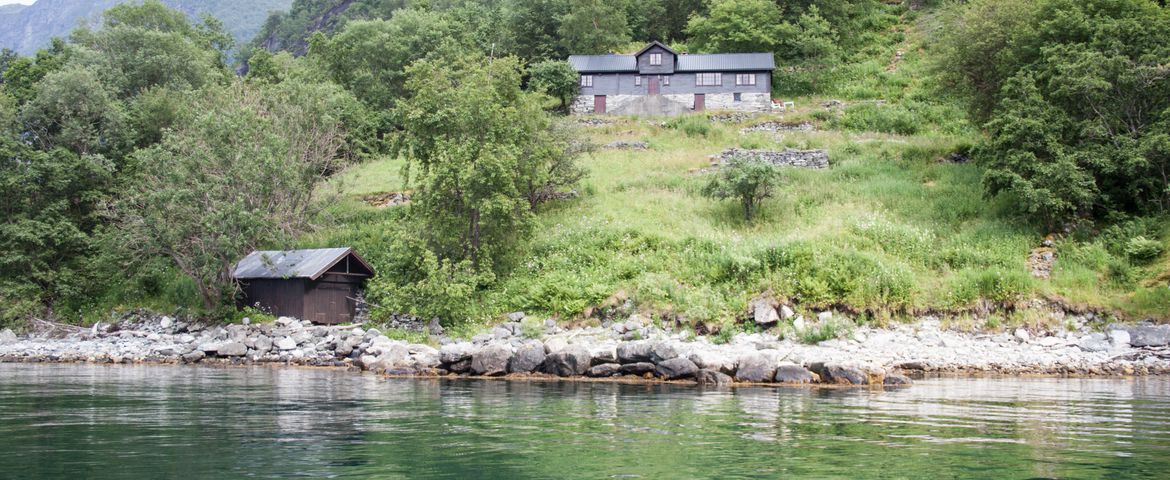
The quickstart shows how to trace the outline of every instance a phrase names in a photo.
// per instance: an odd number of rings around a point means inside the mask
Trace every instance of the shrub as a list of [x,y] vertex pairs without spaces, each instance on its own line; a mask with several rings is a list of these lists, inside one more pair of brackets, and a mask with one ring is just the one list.
[[1034,280],[1027,272],[1016,270],[995,269],[967,269],[960,271],[952,281],[951,291],[956,305],[970,305],[980,298],[1000,302],[1009,302],[1018,300],[1033,291],[1035,284]]
[[712,177],[702,191],[703,195],[710,198],[721,199],[739,199],[746,221],[751,222],[763,200],[771,197],[781,180],[779,171],[773,166],[760,160],[741,157],[737,157],[730,160],[728,164],[720,168]]
[[704,116],[691,115],[685,116],[677,117],[666,122],[665,125],[668,128],[683,131],[688,137],[709,136],[713,131],[713,127],[709,119]]
[[1126,245],[1124,251],[1125,255],[1133,261],[1140,264],[1146,264],[1151,262],[1161,255],[1164,250],[1163,244],[1157,240],[1149,239],[1143,236],[1138,236],[1129,240]]

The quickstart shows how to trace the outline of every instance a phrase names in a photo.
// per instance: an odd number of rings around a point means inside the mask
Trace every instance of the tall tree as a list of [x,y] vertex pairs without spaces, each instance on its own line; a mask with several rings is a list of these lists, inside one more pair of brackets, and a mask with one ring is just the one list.
[[598,54],[610,52],[617,48],[627,44],[632,40],[624,0],[579,0],[571,2],[568,12],[559,18],[560,24],[558,31],[562,46],[572,54]]
[[690,19],[686,31],[691,37],[689,42],[690,46],[700,51],[713,52],[775,52],[789,39],[795,37],[795,27],[784,21],[780,7],[771,0],[712,0],[709,4],[709,12],[707,16],[695,16]]
[[238,83],[229,86],[207,88],[190,107],[190,116],[156,146],[138,151],[134,157],[140,166],[139,176],[113,204],[118,228],[110,233],[120,239],[117,243],[135,254],[127,258],[169,258],[175,267],[194,281],[208,311],[230,304],[235,289],[230,276],[230,266],[244,254],[266,242],[279,242],[307,229],[312,212],[321,205],[313,199],[327,173],[338,169],[343,135],[337,109],[327,101],[332,96],[320,86],[285,83],[278,87],[259,87]]

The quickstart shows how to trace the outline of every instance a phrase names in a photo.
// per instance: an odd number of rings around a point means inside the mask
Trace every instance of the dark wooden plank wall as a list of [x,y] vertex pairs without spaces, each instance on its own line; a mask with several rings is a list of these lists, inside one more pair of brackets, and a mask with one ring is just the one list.
[[243,295],[239,302],[240,306],[253,306],[258,303],[262,304],[263,309],[276,316],[287,316],[297,318],[303,318],[305,311],[305,289],[306,279],[257,279],[246,282],[243,286]]

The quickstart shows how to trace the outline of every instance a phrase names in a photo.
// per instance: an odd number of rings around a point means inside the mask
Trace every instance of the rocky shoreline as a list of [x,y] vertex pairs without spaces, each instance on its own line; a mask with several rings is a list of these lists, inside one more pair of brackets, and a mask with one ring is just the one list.
[[809,346],[769,333],[737,334],[722,344],[691,333],[665,331],[635,315],[623,322],[608,322],[605,326],[564,329],[552,322],[525,322],[522,314],[514,314],[509,322],[494,327],[491,332],[464,340],[432,335],[435,346],[390,339],[374,328],[317,326],[291,318],[281,318],[272,323],[244,325],[209,325],[165,317],[133,316],[114,324],[100,324],[91,329],[49,330],[24,336],[0,330],[0,362],[160,363],[165,364],[273,364],[347,368],[391,376],[544,378],[578,378],[682,382],[719,386],[741,384],[901,386],[912,384],[911,378],[927,374],[1020,374],[1096,376],[1160,375],[1170,373],[1170,325],[1109,326],[1104,332],[1031,332],[1024,329],[994,334],[972,334],[943,329],[937,319],[929,318],[885,329],[858,328],[848,338],[828,340]]

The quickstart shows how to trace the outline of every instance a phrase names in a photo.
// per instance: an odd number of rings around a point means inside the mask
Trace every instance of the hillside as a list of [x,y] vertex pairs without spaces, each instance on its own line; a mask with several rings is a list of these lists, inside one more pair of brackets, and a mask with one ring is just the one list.
[[[39,0],[30,6],[13,5],[0,8],[0,48],[8,48],[28,56],[47,44],[52,37],[65,37],[82,22],[97,18],[103,10],[126,0]],[[244,44],[256,35],[270,12],[289,8],[293,0],[254,0],[247,2],[236,2],[228,0],[163,0],[164,4],[182,11],[195,18],[207,12],[221,20],[238,44]]]
[[[908,16],[877,43],[871,56],[841,69],[842,83],[829,95],[795,97],[796,111],[728,119],[703,113],[673,120],[604,117],[586,121],[571,119],[599,147],[619,141],[646,143],[647,149],[601,148],[582,161],[590,173],[577,198],[543,209],[531,247],[511,275],[477,297],[480,319],[488,322],[516,309],[580,322],[626,304],[661,320],[673,319],[702,331],[736,328],[752,299],[763,294],[793,303],[806,319],[825,309],[853,312],[863,323],[935,312],[982,329],[1052,321],[1043,305],[1074,311],[1092,311],[1128,319],[1163,318],[1170,309],[1170,295],[1155,279],[1170,271],[1167,260],[1140,267],[1107,247],[1111,238],[1063,238],[1054,243],[1057,260],[1046,278],[1034,276],[1030,256],[1044,253],[1046,231],[1021,219],[1010,201],[986,199],[980,181],[984,169],[961,156],[979,137],[954,99],[930,95],[925,36],[935,18]],[[786,169],[782,190],[764,203],[761,219],[745,224],[736,202],[717,202],[701,195],[711,156],[730,148],[767,149],[827,149],[832,164],[828,170]],[[338,223],[304,242],[306,246],[352,244],[375,262],[387,261],[383,233],[399,222],[399,207],[374,207],[362,201],[409,189],[399,174],[403,161],[389,158],[353,167],[333,183],[352,199],[334,209]],[[745,128],[767,123],[808,126],[776,132],[744,132]]]

